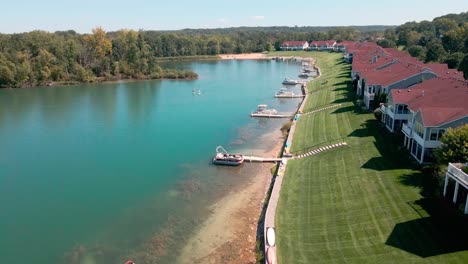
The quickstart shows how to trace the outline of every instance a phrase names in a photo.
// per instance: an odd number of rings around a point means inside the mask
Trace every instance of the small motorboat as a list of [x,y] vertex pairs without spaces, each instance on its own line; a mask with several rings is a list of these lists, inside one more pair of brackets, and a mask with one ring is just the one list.
[[213,159],[213,164],[219,165],[238,166],[242,164],[244,160],[244,158],[242,154],[229,154],[222,146],[218,146],[216,149],[216,154],[214,158]]
[[261,104],[257,106],[257,110],[251,114],[258,114],[271,115],[275,115],[277,114],[277,110],[275,109],[267,109],[268,105],[264,104]]
[[301,78],[306,78],[310,77],[308,73],[301,73],[297,76]]
[[289,78],[285,78],[282,83],[282,84],[287,85],[297,85],[299,82],[297,80],[293,80]]
[[285,88],[281,88],[280,91],[278,91],[275,95],[275,97],[279,98],[283,98],[298,97],[294,92],[289,91]]

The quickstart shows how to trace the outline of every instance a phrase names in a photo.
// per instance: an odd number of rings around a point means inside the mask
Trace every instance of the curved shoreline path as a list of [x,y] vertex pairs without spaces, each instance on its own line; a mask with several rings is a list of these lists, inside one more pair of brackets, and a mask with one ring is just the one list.
[[[267,208],[264,221],[264,241],[265,263],[277,263],[276,249],[276,245],[269,246],[267,239],[267,229],[271,228],[275,229],[275,224],[276,210],[278,203],[280,193],[283,179],[284,175],[281,176],[277,174],[274,181],[273,186]],[[294,118],[286,141],[286,148],[282,156],[285,157],[292,157],[288,152],[289,146],[291,146],[295,131],[298,118]],[[304,98],[299,107],[297,113],[302,113],[304,109],[306,103],[309,96],[309,93],[307,89],[307,85],[303,85],[303,91],[305,95]],[[314,62],[314,66],[317,70],[318,76],[311,81],[320,78],[321,74],[320,68],[316,67]],[[281,171],[285,171],[287,165],[283,164]],[[275,236],[277,234],[272,234]]]
[[[276,175],[267,208],[264,221],[264,241],[265,263],[270,263],[274,264],[277,263],[277,250],[276,243],[270,246],[267,242],[276,240],[275,219],[276,215],[276,210],[278,203],[283,180],[287,164],[286,163],[282,163]],[[289,150],[293,140],[296,128],[297,121],[301,115],[306,115],[325,110],[341,106],[341,104],[337,104],[322,108],[309,112],[304,113],[304,108],[310,93],[307,91],[307,85],[303,86],[304,99],[301,103],[297,111],[296,117],[293,120],[286,142],[286,147],[282,154],[283,160],[304,158],[321,152],[339,147],[347,146],[346,142],[340,142],[316,148],[300,155],[292,155]],[[314,64],[314,66],[317,70],[318,76],[311,81],[313,81],[321,77],[321,69]],[[266,232],[269,228],[275,230],[274,232]]]

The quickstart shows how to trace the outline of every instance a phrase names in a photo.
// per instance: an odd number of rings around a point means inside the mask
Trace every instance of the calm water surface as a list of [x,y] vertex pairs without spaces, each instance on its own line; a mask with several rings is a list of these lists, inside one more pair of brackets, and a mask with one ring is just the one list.
[[[251,177],[256,165],[246,164],[238,168],[215,167],[209,163],[216,145],[222,145],[230,151],[258,153],[274,144],[262,135],[277,131],[286,120],[262,120],[249,118],[249,113],[255,109],[257,104],[266,103],[280,111],[294,111],[300,99],[274,99],[273,94],[280,89],[283,77],[296,77],[300,64],[269,61],[217,61],[168,64],[173,67],[193,69],[201,78],[195,81],[152,81],[8,90],[0,90],[0,256],[5,263],[122,263],[130,257],[140,263],[172,263],[181,245],[209,214],[208,206],[230,189]],[[192,95],[192,89],[201,90],[201,95]],[[298,87],[289,89],[299,92]]]

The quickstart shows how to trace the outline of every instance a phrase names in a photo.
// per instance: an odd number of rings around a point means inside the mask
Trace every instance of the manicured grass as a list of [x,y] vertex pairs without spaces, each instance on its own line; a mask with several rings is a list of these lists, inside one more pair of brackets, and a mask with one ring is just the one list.
[[326,151],[307,158],[289,161],[281,193],[276,219],[278,255],[279,263],[468,263],[467,219],[453,214],[439,200],[423,196],[429,177],[420,173],[410,160],[405,150],[398,147],[399,142],[384,130],[374,116],[354,104],[354,97],[348,82],[350,66],[341,62],[343,54],[320,52],[284,52],[269,54],[275,56],[312,56],[316,58],[323,75],[309,85],[310,97],[305,108],[315,108],[326,105],[341,103],[340,107],[300,117],[292,146],[292,152],[338,138],[344,137],[349,146]]

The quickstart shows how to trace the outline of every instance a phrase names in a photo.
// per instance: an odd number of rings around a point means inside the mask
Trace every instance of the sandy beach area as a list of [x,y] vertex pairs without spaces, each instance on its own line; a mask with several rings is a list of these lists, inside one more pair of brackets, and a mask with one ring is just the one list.
[[233,59],[244,60],[261,59],[265,59],[267,58],[266,54],[260,53],[247,53],[243,54],[222,54],[218,56],[223,60],[228,60]]
[[[262,209],[265,196],[271,181],[271,168],[276,165],[272,163],[245,164],[242,166],[256,166],[256,173],[252,176],[250,181],[233,190],[218,202],[212,206],[213,214],[203,223],[201,227],[196,233],[188,242],[182,250],[178,263],[256,263],[255,252],[257,229],[258,222]],[[277,156],[281,149],[284,139],[279,131],[267,136],[274,137],[277,143],[272,149],[262,154],[264,156]]]

